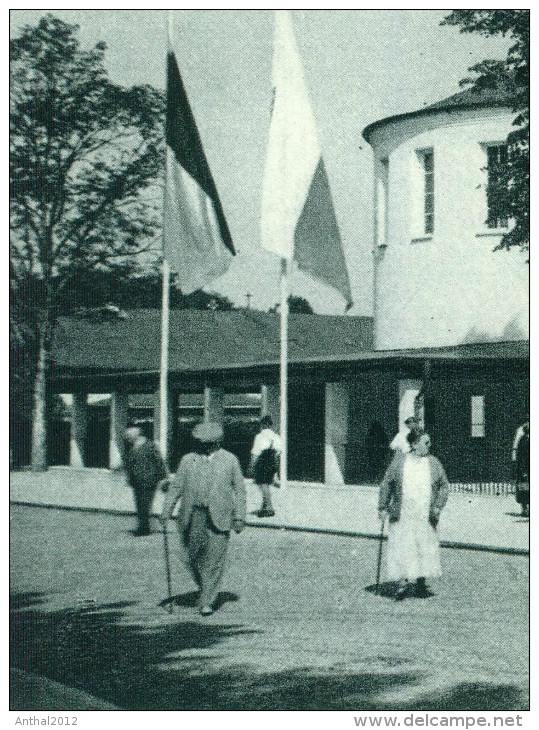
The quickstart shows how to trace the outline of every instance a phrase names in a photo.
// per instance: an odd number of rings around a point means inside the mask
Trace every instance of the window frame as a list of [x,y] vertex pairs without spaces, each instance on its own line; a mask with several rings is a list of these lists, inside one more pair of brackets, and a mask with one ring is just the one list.
[[389,158],[385,157],[378,160],[378,166],[376,184],[376,208],[375,212],[376,218],[376,246],[379,248],[386,248],[388,243],[389,197]]
[[471,439],[475,439],[486,438],[485,394],[472,394],[470,397],[470,428],[469,433]]
[[[506,167],[508,163],[508,146],[506,141],[497,141],[483,144],[486,160],[486,164],[485,168],[486,172],[485,195],[486,217],[484,224],[487,231],[491,232],[500,231],[506,231],[509,226],[509,219],[498,216],[492,210],[492,205],[489,200],[489,193],[491,186],[496,185],[495,172],[495,165],[504,166]],[[496,151],[498,159],[494,163],[491,159],[493,151]],[[504,161],[500,159],[503,150]]]
[[428,147],[415,149],[413,169],[413,201],[412,205],[413,215],[412,243],[427,240],[431,240],[434,235],[436,226],[436,197],[435,152],[434,147]]

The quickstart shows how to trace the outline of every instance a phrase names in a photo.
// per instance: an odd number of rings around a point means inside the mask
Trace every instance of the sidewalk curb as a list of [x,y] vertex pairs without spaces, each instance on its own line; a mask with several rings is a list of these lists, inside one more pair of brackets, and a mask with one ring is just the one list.
[[[246,526],[258,528],[295,532],[304,532],[316,534],[326,534],[335,536],[350,537],[375,540],[381,539],[379,534],[355,531],[281,524],[270,524],[246,520]],[[10,504],[15,505],[70,511],[74,511],[121,516],[131,516],[136,515],[134,511],[109,508],[85,507],[58,505],[17,500],[10,500]],[[440,546],[444,548],[484,552],[517,556],[529,557],[529,549],[491,546],[453,541],[440,541]],[[383,540],[388,540],[385,535]],[[152,516],[156,517],[155,512]]]
[[[322,528],[259,523],[248,521],[245,524],[252,527],[301,532],[307,532],[319,534],[325,534],[348,537],[356,537],[365,539],[380,540],[380,534],[353,531],[349,531],[330,528]],[[451,541],[440,541],[440,546],[445,548],[487,552],[529,557],[529,550],[518,548],[489,546],[471,543],[467,543]],[[387,536],[383,536],[383,540],[387,541]]]

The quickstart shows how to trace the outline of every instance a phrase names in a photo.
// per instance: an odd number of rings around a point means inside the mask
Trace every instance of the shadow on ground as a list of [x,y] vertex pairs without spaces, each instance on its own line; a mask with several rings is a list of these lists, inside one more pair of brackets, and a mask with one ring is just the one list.
[[[167,610],[167,611],[172,612],[174,606],[189,607],[196,607],[200,594],[198,590],[176,595],[164,600],[159,603],[159,605]],[[223,591],[218,593],[217,597],[213,605],[215,611],[219,610],[224,604],[231,602],[237,602],[239,599],[239,595],[231,592]]]
[[[378,584],[372,584],[365,587],[365,591],[369,592],[384,598],[395,600],[399,589],[399,582],[385,582]],[[407,598],[422,599],[433,597],[435,594],[428,587],[426,592],[420,594],[413,585],[410,585],[410,589]]]
[[[412,671],[354,672],[337,667],[327,670],[308,667],[268,673],[256,672],[249,666],[237,665],[231,670],[206,651],[200,658],[192,651],[179,655],[189,649],[211,649],[230,637],[258,632],[238,625],[220,625],[202,620],[180,620],[176,623],[151,627],[126,625],[124,610],[130,603],[117,603],[98,605],[88,603],[61,611],[43,610],[44,595],[27,593],[12,595],[10,625],[11,637],[11,666],[55,681],[84,692],[126,710],[457,710],[523,710],[521,692],[515,686],[473,683],[461,684],[446,691],[395,706],[383,701],[383,694],[400,688],[412,695],[417,694],[422,675]],[[47,701],[30,696],[18,697],[12,692],[10,710],[48,710]]]

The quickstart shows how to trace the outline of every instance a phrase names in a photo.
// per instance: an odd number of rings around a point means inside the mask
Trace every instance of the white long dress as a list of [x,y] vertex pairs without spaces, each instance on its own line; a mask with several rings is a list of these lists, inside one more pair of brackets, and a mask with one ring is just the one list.
[[408,454],[405,458],[403,469],[402,502],[400,520],[389,524],[386,557],[386,580],[391,581],[406,579],[413,581],[420,577],[431,578],[441,576],[439,541],[436,530],[428,523],[431,495],[431,482],[430,467],[428,458]]

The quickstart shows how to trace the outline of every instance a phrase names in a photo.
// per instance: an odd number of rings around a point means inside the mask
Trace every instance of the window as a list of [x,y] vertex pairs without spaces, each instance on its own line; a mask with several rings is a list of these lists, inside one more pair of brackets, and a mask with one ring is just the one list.
[[471,438],[485,438],[485,404],[483,395],[473,395],[471,398]]
[[434,153],[432,148],[415,150],[415,163],[412,168],[413,194],[412,206],[413,224],[413,234],[416,239],[434,234],[435,213],[434,204]]
[[487,227],[492,229],[499,228],[506,228],[508,224],[508,218],[504,213],[507,203],[507,170],[508,152],[506,144],[488,145],[486,149],[487,157]]
[[434,231],[434,155],[432,150],[423,151],[424,188],[424,230],[426,234],[432,234]]
[[389,161],[387,157],[379,160],[379,167],[377,172],[376,195],[376,238],[377,246],[382,247],[387,245],[387,229],[388,207],[388,192],[389,170]]

